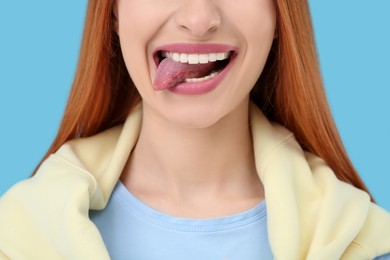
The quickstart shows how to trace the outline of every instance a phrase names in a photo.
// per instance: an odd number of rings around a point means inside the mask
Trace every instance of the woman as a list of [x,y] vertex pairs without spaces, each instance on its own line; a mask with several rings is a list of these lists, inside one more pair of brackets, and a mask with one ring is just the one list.
[[232,1],[118,0],[114,1],[89,1],[86,23],[78,68],[70,98],[56,139],[33,177],[16,185],[0,199],[0,257],[15,259],[106,259],[110,258],[151,259],[369,259],[390,253],[390,215],[370,201],[369,193],[348,159],[329,112],[320,76],[307,3],[303,1],[242,0],[239,6]]

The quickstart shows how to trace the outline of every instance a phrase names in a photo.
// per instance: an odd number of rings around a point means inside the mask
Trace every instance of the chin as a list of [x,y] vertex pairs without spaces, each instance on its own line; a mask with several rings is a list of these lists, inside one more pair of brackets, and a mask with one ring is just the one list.
[[209,106],[201,108],[186,108],[174,111],[173,113],[169,113],[165,115],[166,119],[176,125],[184,128],[197,129],[204,129],[209,128],[215,125],[224,117],[224,113],[221,111],[217,111],[216,109]]

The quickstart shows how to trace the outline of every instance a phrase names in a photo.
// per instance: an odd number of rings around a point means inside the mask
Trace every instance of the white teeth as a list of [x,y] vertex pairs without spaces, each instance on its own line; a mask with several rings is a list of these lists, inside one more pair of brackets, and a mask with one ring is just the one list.
[[209,55],[207,54],[200,54],[199,57],[199,63],[202,64],[207,64],[209,61],[209,57],[208,59]]
[[[180,54],[180,58],[179,58],[178,62],[184,63],[188,63],[188,54]],[[173,55],[172,56],[173,58]]]
[[208,60],[211,62],[215,62],[217,59],[217,54],[215,53],[210,53],[208,56]]
[[217,60],[223,60],[227,58],[228,56],[228,54],[226,53],[217,53]]
[[213,72],[208,75],[204,77],[200,78],[188,78],[185,80],[187,83],[191,83],[204,81],[215,77],[219,72]]
[[178,53],[173,53],[171,59],[176,60],[174,61],[179,61],[180,59],[180,54]]
[[163,57],[172,59],[177,62],[183,63],[194,64],[206,64],[210,62],[212,62],[224,60],[229,58],[230,54],[229,52],[216,53],[200,54],[193,54],[179,53],[167,52],[163,52],[162,55]]
[[199,62],[199,55],[195,54],[189,54],[188,57],[188,63],[191,64],[198,64]]

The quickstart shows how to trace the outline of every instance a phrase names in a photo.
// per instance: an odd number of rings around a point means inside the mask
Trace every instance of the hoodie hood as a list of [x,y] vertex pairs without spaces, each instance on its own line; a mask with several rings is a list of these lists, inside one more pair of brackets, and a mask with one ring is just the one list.
[[[368,194],[346,183],[339,181],[329,167],[321,159],[310,153],[303,151],[291,133],[281,126],[270,122],[253,103],[250,109],[250,119],[257,171],[264,187],[267,206],[269,241],[275,259],[368,259],[390,252],[390,214],[370,202]],[[43,163],[34,177],[19,183],[9,190],[0,200],[0,259],[110,259],[104,243],[95,225],[89,220],[88,213],[90,209],[99,210],[104,209],[132,150],[136,144],[140,131],[142,116],[142,108],[140,104],[133,111],[124,124],[88,138],[73,140],[65,144]]]

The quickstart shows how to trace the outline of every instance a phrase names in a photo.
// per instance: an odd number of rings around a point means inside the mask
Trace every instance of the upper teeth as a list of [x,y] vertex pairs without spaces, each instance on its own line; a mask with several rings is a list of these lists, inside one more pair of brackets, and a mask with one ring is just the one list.
[[180,53],[168,52],[164,52],[162,53],[163,57],[164,57],[172,59],[177,62],[183,63],[194,64],[205,64],[210,62],[214,62],[218,60],[224,60],[228,58],[229,56],[229,52],[201,54],[192,54]]

